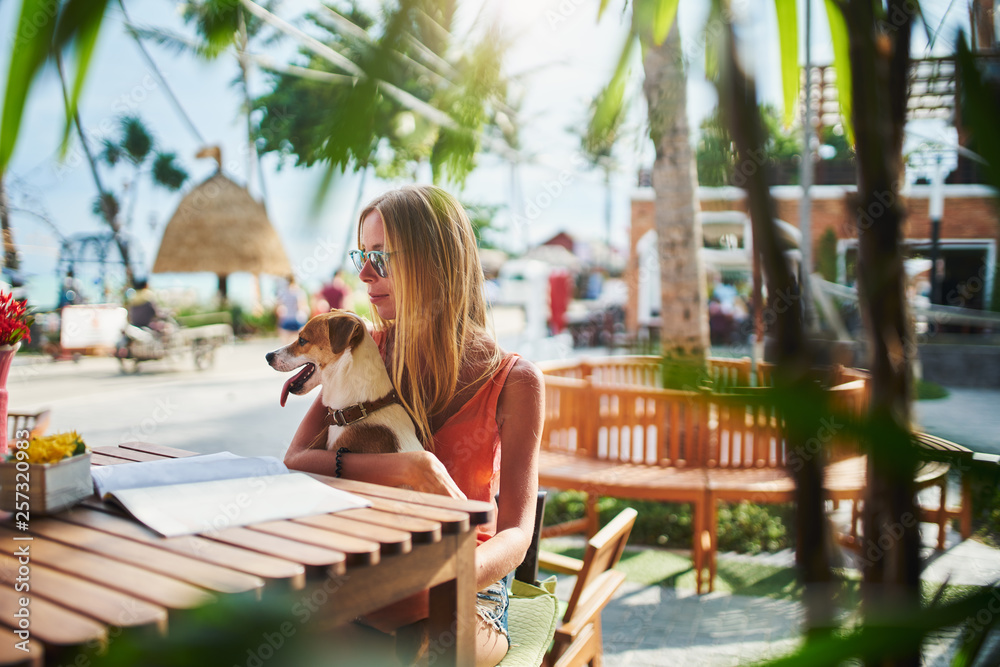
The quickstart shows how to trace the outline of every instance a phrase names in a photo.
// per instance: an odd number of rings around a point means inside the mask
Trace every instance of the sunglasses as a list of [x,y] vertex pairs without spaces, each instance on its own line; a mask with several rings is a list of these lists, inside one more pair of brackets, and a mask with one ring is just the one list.
[[354,265],[359,273],[363,270],[366,262],[370,262],[372,267],[378,275],[383,278],[387,278],[389,274],[389,266],[388,268],[389,257],[392,253],[381,251],[350,250],[349,255],[352,260]]

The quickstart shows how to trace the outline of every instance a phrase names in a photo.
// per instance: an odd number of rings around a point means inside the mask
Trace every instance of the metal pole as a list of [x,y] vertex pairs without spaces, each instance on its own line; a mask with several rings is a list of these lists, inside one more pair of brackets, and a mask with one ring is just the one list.
[[812,111],[811,66],[811,10],[812,0],[805,0],[805,108],[803,122],[803,158],[801,164],[801,176],[802,198],[800,204],[800,222],[799,227],[801,235],[800,294],[803,301],[803,314],[807,331],[816,330],[816,321],[809,284],[812,267],[811,200],[811,187],[813,183],[813,132],[814,117]]

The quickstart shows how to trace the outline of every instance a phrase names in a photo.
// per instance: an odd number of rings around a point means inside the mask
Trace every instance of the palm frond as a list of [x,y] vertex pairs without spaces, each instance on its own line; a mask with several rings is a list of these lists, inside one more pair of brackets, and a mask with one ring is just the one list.
[[134,164],[142,164],[153,149],[154,143],[153,137],[140,119],[134,116],[126,116],[121,119],[122,138],[120,145],[125,157]]
[[184,169],[180,167],[176,161],[177,157],[175,153],[171,152],[169,153],[157,153],[154,159],[152,167],[152,176],[155,183],[171,190],[178,190],[188,178],[188,174]]

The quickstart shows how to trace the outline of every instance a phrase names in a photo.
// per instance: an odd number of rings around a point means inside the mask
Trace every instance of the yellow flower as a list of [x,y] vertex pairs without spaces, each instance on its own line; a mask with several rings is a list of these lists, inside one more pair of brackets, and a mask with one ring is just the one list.
[[53,463],[86,451],[86,447],[81,437],[73,430],[72,432],[56,434],[32,439],[29,443],[27,450],[29,463]]

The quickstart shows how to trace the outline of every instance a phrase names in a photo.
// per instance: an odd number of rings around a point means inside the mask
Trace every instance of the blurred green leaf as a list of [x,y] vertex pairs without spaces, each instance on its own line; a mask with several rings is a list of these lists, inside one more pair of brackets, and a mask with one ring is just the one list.
[[679,0],[656,0],[655,17],[653,27],[653,35],[654,43],[658,45],[663,43],[668,34],[676,16]]
[[584,139],[584,146],[589,154],[598,155],[609,142],[613,145],[615,136],[625,116],[624,95],[629,72],[629,64],[637,42],[633,35],[629,34],[621,50],[614,74],[606,87],[601,90],[593,104],[593,114],[589,122]]
[[194,23],[196,30],[203,40],[200,45],[202,54],[209,59],[213,59],[225,51],[234,41],[234,36],[240,31],[241,11],[240,0],[209,0],[202,2],[188,2],[184,7],[184,20]]
[[826,7],[834,54],[834,64],[836,75],[836,83],[843,125],[850,145],[854,146],[854,134],[852,114],[851,68],[849,54],[849,42],[846,21],[842,11],[836,0],[825,0]]
[[[297,165],[308,166],[317,162],[329,162],[341,172],[349,167],[356,170],[374,167],[378,176],[391,179],[414,178],[420,165],[430,165],[435,181],[446,179],[460,184],[473,168],[483,141],[504,133],[495,117],[500,115],[510,123],[506,80],[499,65],[509,45],[498,33],[478,31],[473,38],[460,39],[451,34],[451,11],[436,12],[434,19],[414,0],[405,0],[376,18],[354,5],[309,16],[317,29],[327,33],[319,38],[325,48],[304,47],[298,56],[308,59],[296,70],[287,69],[274,75],[271,91],[254,102],[263,113],[258,130],[260,153],[275,152],[282,158],[294,157]],[[315,74],[347,72],[356,78],[352,82],[300,77],[305,68]],[[501,128],[490,134],[493,125]]]
[[58,0],[23,0],[16,30],[11,48],[11,55],[0,130],[0,172],[8,165],[16,142],[26,101],[31,87],[37,74],[48,57],[50,45],[54,34],[59,5]]
[[70,97],[69,110],[62,137],[60,151],[63,156],[68,149],[69,136],[71,129],[71,116],[76,108],[97,42],[105,11],[107,0],[67,0],[59,17],[55,48],[60,49],[70,41],[75,42],[76,62],[76,71]]
[[798,57],[798,28],[796,0],[775,0],[780,46],[784,110],[784,124],[786,128],[791,126],[795,119],[799,90],[800,71]]
[[67,105],[67,116],[62,138],[62,150],[65,151],[73,115],[90,65],[108,0],[23,0],[13,43],[3,105],[3,118],[0,127],[0,172],[8,165],[17,141],[24,109],[32,86],[45,63],[71,45],[75,46],[76,73]]

